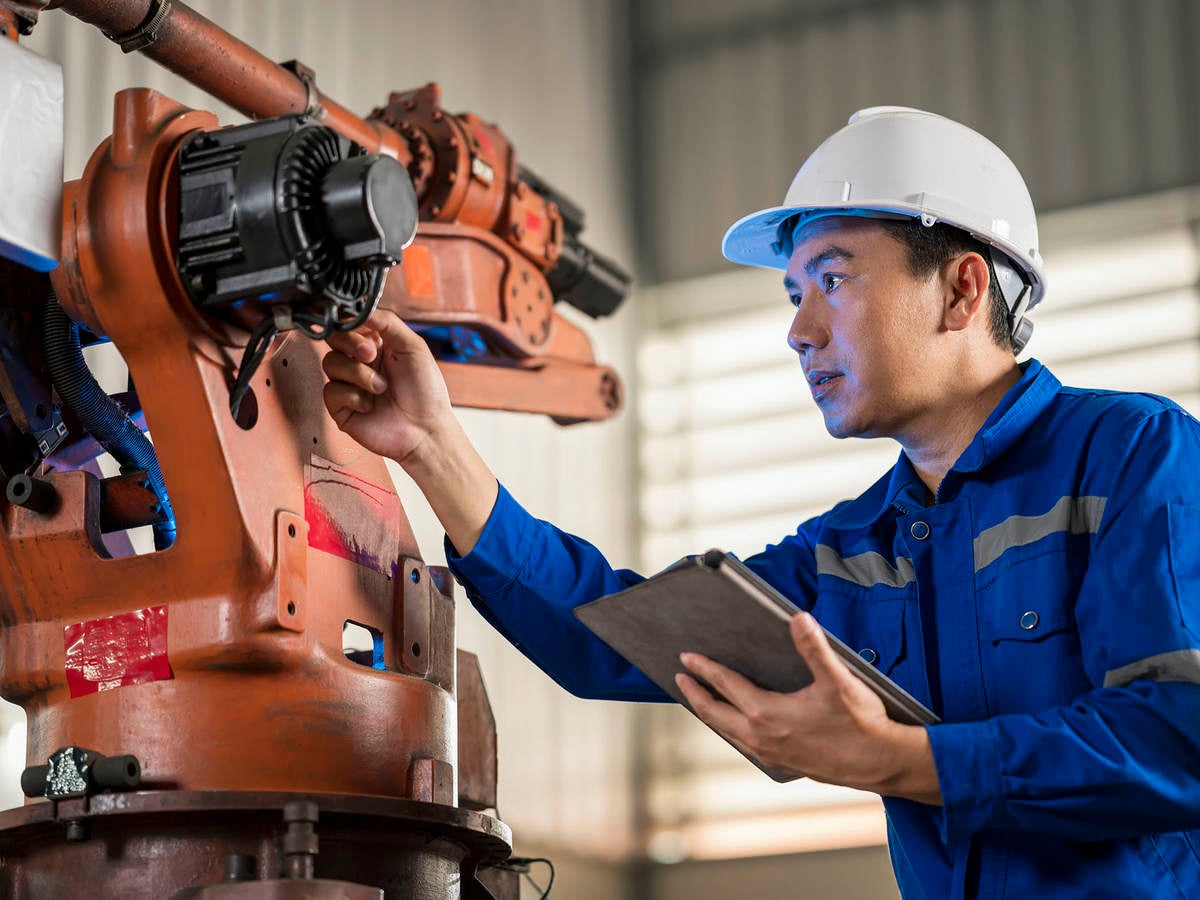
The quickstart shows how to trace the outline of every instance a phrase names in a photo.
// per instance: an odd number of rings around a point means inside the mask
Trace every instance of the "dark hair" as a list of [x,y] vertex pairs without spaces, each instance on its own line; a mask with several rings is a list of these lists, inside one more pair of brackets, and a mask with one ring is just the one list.
[[[1009,311],[998,282],[986,245],[958,228],[942,223],[926,226],[917,218],[895,219],[872,219],[893,238],[905,246],[907,251],[906,263],[911,275],[921,278],[928,277],[952,258],[966,252],[975,252],[981,255],[987,264],[990,277],[988,326],[990,334],[997,345],[1016,353],[1017,349],[1012,340]],[[790,256],[794,223],[785,223],[780,229],[782,249]]]
[[914,277],[928,277],[949,260],[962,253],[975,252],[982,256],[987,265],[989,273],[989,332],[997,345],[1016,353],[1017,349],[1012,340],[1009,310],[991,262],[988,247],[962,230],[940,222],[928,227],[916,218],[903,220],[880,219],[876,221],[887,233],[907,248],[907,267]]

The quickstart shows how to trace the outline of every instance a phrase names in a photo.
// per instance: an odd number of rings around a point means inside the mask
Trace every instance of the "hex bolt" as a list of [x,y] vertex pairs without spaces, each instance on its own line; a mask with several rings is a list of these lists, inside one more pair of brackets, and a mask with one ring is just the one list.
[[84,819],[73,819],[67,822],[66,835],[66,840],[73,843],[87,841],[90,835],[90,830],[88,820]]
[[315,860],[318,850],[318,838],[315,832],[315,825],[318,820],[319,812],[317,804],[310,801],[293,801],[284,806],[284,819],[287,829],[282,839],[283,870],[282,877],[286,879],[301,880],[310,880],[314,878]]

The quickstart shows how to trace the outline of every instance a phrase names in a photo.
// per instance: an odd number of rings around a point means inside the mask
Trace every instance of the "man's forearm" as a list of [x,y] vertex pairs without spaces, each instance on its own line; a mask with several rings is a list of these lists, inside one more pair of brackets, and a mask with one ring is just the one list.
[[464,556],[470,553],[481,534],[494,506],[498,491],[497,480],[456,419],[450,418],[439,431],[430,433],[426,440],[405,458],[397,461],[421,490],[458,553]]

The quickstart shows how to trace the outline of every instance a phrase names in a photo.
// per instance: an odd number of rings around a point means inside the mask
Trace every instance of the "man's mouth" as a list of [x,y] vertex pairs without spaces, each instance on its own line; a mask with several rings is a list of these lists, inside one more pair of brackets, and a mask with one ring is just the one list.
[[842,373],[833,371],[818,371],[808,372],[807,379],[814,397],[819,399],[828,390],[833,382],[842,376]]

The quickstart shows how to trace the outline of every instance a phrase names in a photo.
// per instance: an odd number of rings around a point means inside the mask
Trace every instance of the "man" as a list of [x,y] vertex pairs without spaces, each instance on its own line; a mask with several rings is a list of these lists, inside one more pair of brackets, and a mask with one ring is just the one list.
[[[894,469],[872,486],[746,563],[940,715],[943,725],[899,725],[835,657],[809,614],[792,620],[794,644],[816,676],[810,687],[786,696],[763,691],[711,661],[685,654],[682,664],[720,690],[720,701],[681,672],[679,684],[699,716],[769,766],[878,793],[885,798],[893,867],[906,897],[1200,897],[1200,643],[1200,425],[1169,401],[1156,397],[1064,388],[1040,363],[1014,361],[1032,328],[1023,316],[1045,291],[1033,209],[1020,175],[1000,150],[970,129],[938,116],[900,107],[864,110],[814,152],[797,175],[782,206],[752,214],[731,228],[723,249],[735,261],[780,268],[796,313],[788,338],[832,435],[895,438],[904,448]],[[369,332],[339,336],[326,360],[326,404],[339,425],[366,447],[397,460],[419,485],[446,529],[449,562],[481,614],[562,685],[581,696],[664,700],[657,688],[580,626],[571,609],[640,580],[636,573],[612,570],[594,547],[528,515],[497,483],[456,422],[434,362],[421,341],[392,314],[380,313]]]

